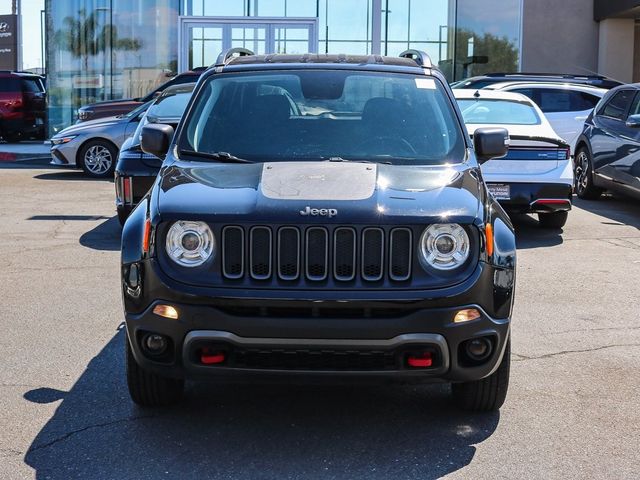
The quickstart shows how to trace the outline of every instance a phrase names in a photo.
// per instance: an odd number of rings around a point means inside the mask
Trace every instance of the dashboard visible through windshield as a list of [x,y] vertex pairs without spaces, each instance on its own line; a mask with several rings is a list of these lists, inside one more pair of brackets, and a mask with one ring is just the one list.
[[440,82],[432,77],[397,73],[310,69],[268,72],[226,73],[213,76],[200,88],[178,143],[182,159],[222,158],[246,161],[345,160],[406,164],[432,164],[461,163],[465,154],[465,142],[453,106]]

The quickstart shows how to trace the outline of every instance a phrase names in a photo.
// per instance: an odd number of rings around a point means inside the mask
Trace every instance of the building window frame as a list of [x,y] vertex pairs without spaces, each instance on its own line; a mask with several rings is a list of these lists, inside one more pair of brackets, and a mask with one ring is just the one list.
[[275,27],[282,26],[304,26],[310,29],[309,45],[311,46],[310,53],[317,53],[319,44],[318,33],[319,21],[317,17],[227,17],[205,16],[180,16],[178,20],[179,24],[178,37],[178,67],[180,72],[188,70],[188,55],[186,54],[189,43],[188,32],[190,27],[196,26],[201,27],[206,27],[213,24],[226,25],[267,26],[267,44],[274,41],[272,37],[272,33]]

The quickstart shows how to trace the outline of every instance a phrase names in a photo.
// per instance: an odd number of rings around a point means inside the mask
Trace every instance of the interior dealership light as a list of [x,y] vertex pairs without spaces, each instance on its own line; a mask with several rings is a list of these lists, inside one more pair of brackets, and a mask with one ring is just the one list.
[[451,270],[460,266],[466,261],[469,256],[470,246],[469,238],[464,228],[457,224],[434,224],[425,229],[421,237],[419,247],[420,259],[423,265],[440,270]]
[[185,267],[197,267],[203,265],[207,260],[215,255],[215,240],[213,234],[207,224],[203,222],[189,221],[177,221],[172,225],[167,234],[166,243],[166,250],[170,258],[176,263]]
[[474,308],[466,309],[458,311],[454,317],[454,323],[462,323],[474,320],[481,317],[480,312]]
[[155,314],[167,318],[177,320],[179,316],[177,309],[174,307],[169,305],[159,304],[154,307],[153,312]]

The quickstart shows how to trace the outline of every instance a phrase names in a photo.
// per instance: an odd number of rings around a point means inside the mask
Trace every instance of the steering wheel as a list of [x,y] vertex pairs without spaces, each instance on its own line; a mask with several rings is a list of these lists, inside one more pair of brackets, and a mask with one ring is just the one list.
[[356,146],[357,150],[370,148],[375,151],[378,150],[383,154],[387,154],[392,155],[401,153],[402,154],[417,154],[416,150],[410,142],[404,138],[390,135],[379,135],[360,142]]

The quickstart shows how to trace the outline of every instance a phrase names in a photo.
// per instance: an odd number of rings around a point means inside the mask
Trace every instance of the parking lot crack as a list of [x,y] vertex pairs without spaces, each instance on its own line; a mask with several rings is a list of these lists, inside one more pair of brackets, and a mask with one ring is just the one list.
[[22,388],[35,388],[38,386],[34,385],[27,384],[13,383],[0,383],[0,387],[10,387],[17,388],[15,387]]
[[14,449],[8,448],[0,448],[0,458],[6,458],[12,456],[19,456],[23,454],[23,452]]
[[640,344],[636,343],[631,343],[629,344],[618,344],[608,345],[586,349],[578,350],[565,350],[558,352],[551,353],[538,356],[528,356],[521,354],[511,354],[515,356],[520,358],[513,358],[513,362],[544,359],[551,358],[568,354],[577,353],[581,353],[592,352],[612,348],[632,347],[636,347],[640,346]]
[[158,415],[145,415],[141,416],[123,418],[107,422],[89,425],[82,428],[70,431],[48,442],[38,445],[32,446],[27,453],[30,453],[50,447],[75,435],[92,429],[99,428],[109,427],[113,425],[141,420],[155,417]]
[[612,245],[620,247],[627,248],[635,250],[640,250],[640,245],[638,245],[625,239],[626,238],[613,238],[611,239],[601,239],[601,241],[603,241]]
[[555,332],[553,332],[542,334],[548,336],[553,336],[570,333],[588,332],[603,331],[609,331],[632,330],[636,330],[640,329],[640,326],[621,326],[617,327],[612,327],[590,328],[576,329],[566,330]]

